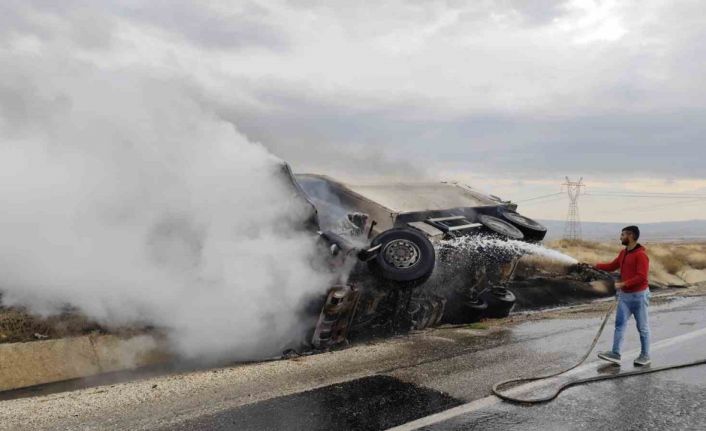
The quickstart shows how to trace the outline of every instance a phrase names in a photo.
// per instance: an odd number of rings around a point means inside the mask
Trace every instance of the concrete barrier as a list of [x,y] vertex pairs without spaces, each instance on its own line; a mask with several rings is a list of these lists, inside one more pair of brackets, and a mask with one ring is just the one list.
[[96,375],[103,373],[137,368],[166,362],[170,359],[161,341],[151,335],[141,335],[129,338],[122,338],[110,335],[92,335],[69,338],[21,343],[0,344],[0,391],[8,390]]

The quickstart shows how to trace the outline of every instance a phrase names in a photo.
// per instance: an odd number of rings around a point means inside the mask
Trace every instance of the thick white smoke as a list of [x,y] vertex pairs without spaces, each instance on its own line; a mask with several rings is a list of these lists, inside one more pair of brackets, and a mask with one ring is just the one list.
[[304,329],[294,311],[308,295],[325,292],[329,276],[312,268],[316,254],[313,235],[299,230],[307,209],[277,175],[281,162],[260,145],[249,142],[228,123],[221,121],[191,98],[184,78],[166,77],[151,65],[133,64],[128,67],[106,67],[67,52],[43,49],[41,44],[27,47],[8,37],[0,47],[0,282],[3,304],[27,306],[36,313],[54,313],[69,304],[105,324],[149,323],[166,329],[177,351],[187,357],[217,357],[244,358],[275,353]]

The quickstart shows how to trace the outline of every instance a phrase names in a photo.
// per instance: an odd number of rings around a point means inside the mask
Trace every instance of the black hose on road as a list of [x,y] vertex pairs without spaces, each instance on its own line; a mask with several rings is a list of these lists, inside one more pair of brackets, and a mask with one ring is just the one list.
[[511,379],[499,382],[493,385],[492,389],[492,393],[503,400],[511,403],[528,405],[545,403],[556,399],[560,393],[569,388],[575,386],[605,380],[622,378],[652,373],[701,365],[706,365],[706,359],[699,360],[687,363],[652,368],[648,368],[612,375],[604,375],[575,380],[563,384],[553,393],[545,397],[530,399],[517,398],[502,393],[502,388],[510,384],[536,381],[558,376],[574,369],[583,364],[590,355],[597,343],[616,305],[614,302],[606,313],[597,333],[594,338],[590,347],[586,353],[578,363],[566,369],[553,373],[545,375],[532,377]]

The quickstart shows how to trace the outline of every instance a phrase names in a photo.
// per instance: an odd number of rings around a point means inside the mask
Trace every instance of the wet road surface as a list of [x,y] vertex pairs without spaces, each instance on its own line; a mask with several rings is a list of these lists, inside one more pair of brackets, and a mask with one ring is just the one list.
[[232,429],[243,430],[317,429],[360,430],[375,430],[384,429],[416,418],[425,414],[430,414],[456,406],[463,402],[440,392],[403,382],[388,376],[371,376],[314,390],[243,406],[229,411],[188,421],[176,426],[169,426],[163,430],[191,430],[195,429],[222,430]]
[[706,428],[706,375],[703,369],[685,369],[596,383],[588,386],[567,390],[553,403],[537,406],[515,406],[504,403],[444,421],[438,424],[419,428],[425,430],[576,430],[584,429],[601,430],[693,430]]
[[[590,343],[600,322],[601,315],[568,314],[566,318],[525,322],[509,329],[477,330],[466,328],[444,328],[353,347],[340,351],[297,359],[189,372],[42,396],[0,402],[0,429],[123,429],[127,430],[268,429],[346,430],[351,429],[382,429],[398,426],[402,429],[704,429],[706,404],[706,366],[593,384],[569,389],[548,405],[524,407],[507,404],[490,395],[490,386],[500,380],[555,371],[578,361]],[[654,366],[706,358],[706,297],[677,298],[651,309]],[[615,372],[615,368],[593,359],[565,379]],[[630,370],[639,342],[633,323],[626,334],[623,370]],[[612,320],[596,349],[608,350],[612,336]],[[521,395],[540,395],[561,380],[529,390]]]
[[[647,429],[697,429],[706,427],[706,366],[597,383],[568,389],[554,402],[538,406],[518,406],[502,402],[494,398],[488,407],[417,429],[430,430],[486,430]],[[417,418],[442,411],[444,403],[454,408],[461,400],[414,384],[404,384],[390,377],[373,377],[278,399],[262,402],[182,423],[178,430],[215,429],[309,429],[346,429],[365,430],[386,429],[406,423],[401,418]],[[706,319],[703,312],[706,306],[703,301],[677,301],[654,312],[653,326],[663,324],[655,329],[653,361],[658,366],[706,358]],[[571,334],[578,330],[581,322],[567,321],[548,321],[526,325],[517,329],[515,336],[530,339],[542,333],[531,348],[543,352],[566,349],[572,344],[577,344],[576,354],[580,354],[590,341],[590,335],[569,344],[565,329],[577,328]],[[565,378],[556,379],[523,393],[523,397],[531,398],[554,390],[557,383],[599,374],[614,374],[633,369],[632,360],[637,354],[635,350],[637,337],[631,337],[626,346],[622,368],[591,358],[588,363]],[[612,324],[603,337],[603,345],[612,338]],[[434,386],[439,384],[421,379],[425,384]],[[451,373],[448,377],[459,379],[458,373]],[[560,332],[552,337],[551,330]],[[399,370],[391,374],[405,374]],[[445,358],[444,363],[455,359]]]
[[[546,404],[524,406],[511,404],[494,399],[485,403],[477,402],[425,419],[398,427],[399,431],[412,429],[431,430],[601,430],[605,429],[634,430],[677,430],[706,429],[706,366],[693,367],[588,384],[567,389],[556,400]],[[672,335],[653,338],[652,366],[663,366],[699,360],[706,358],[706,315],[703,300],[680,305],[656,312],[653,321],[653,332]],[[542,386],[519,393],[525,398],[533,398],[555,390],[559,383],[600,374],[617,374],[635,369],[632,362],[639,350],[634,338],[623,355],[621,367],[595,359],[568,376],[553,380]],[[608,332],[604,338],[610,340],[612,327]],[[427,425],[425,421],[434,423]]]

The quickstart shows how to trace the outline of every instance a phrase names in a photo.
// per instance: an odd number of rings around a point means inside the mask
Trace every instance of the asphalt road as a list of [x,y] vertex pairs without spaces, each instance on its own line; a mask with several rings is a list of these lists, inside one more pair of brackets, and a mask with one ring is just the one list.
[[[490,387],[496,381],[516,376],[543,373],[565,366],[577,360],[588,346],[600,320],[600,315],[565,314],[563,319],[538,320],[498,329],[443,328],[354,347],[345,350],[292,360],[214,368],[153,377],[129,382],[0,402],[0,429],[154,429],[185,430],[208,429],[308,429],[426,429],[686,429],[703,428],[706,423],[706,370],[702,367],[604,382],[569,389],[557,400],[547,405],[528,407],[509,405],[490,395]],[[706,297],[677,298],[651,309],[654,346],[654,366],[706,357]],[[619,369],[593,360],[565,379],[632,369],[632,353],[627,353],[625,364]],[[626,337],[626,351],[638,347],[637,333],[631,328]],[[547,385],[524,390],[528,396],[553,389],[554,380]],[[597,349],[607,349],[612,334],[605,334]]]
[[[492,397],[480,400],[399,426],[396,431],[419,429],[424,430],[614,430],[685,430],[706,429],[706,365],[594,383],[567,389],[553,402],[538,405],[520,406],[502,402]],[[653,367],[684,363],[706,358],[706,301],[696,300],[653,312],[653,331],[659,334],[653,342]],[[550,381],[545,385],[518,392],[522,397],[531,398],[554,390],[558,383],[601,374],[617,374],[635,369],[631,361],[640,349],[635,336],[628,345],[629,352],[623,355],[623,362],[619,367],[596,359],[567,376]]]

